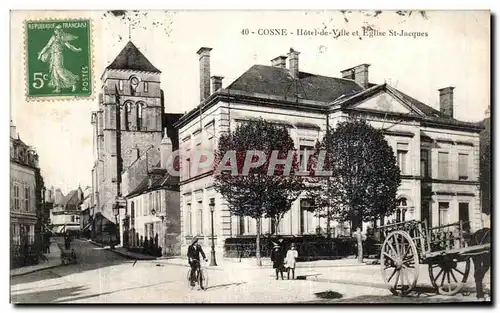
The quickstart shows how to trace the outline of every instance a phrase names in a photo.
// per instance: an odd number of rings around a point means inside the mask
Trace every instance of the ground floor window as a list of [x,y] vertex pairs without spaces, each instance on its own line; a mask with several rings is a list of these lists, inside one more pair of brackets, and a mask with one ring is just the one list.
[[424,221],[426,220],[427,222],[428,227],[432,227],[432,213],[430,208],[430,204],[428,201],[424,201],[422,202],[421,213],[421,220]]
[[406,213],[408,209],[407,200],[406,198],[400,198],[398,201],[396,211],[396,222],[404,222],[406,219]]
[[460,204],[459,202],[459,219],[462,223],[463,230],[466,231],[470,231],[471,227],[470,227],[469,208],[469,203],[465,202],[461,202]]
[[439,202],[439,225],[445,225],[449,224],[448,218],[449,212],[449,202]]

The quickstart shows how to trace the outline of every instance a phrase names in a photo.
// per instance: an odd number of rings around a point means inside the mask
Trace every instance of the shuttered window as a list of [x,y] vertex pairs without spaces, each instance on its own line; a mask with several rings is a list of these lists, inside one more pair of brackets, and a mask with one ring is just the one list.
[[459,179],[462,180],[467,180],[468,178],[468,154],[459,154],[458,159],[459,175]]
[[438,166],[439,178],[442,179],[448,179],[449,177],[449,153],[447,152],[439,152],[438,155]]

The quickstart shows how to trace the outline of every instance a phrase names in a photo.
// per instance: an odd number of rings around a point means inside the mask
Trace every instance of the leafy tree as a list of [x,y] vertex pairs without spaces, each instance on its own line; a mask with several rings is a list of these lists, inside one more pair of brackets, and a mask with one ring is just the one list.
[[[299,167],[293,141],[286,128],[260,119],[251,121],[237,127],[235,131],[222,135],[219,140],[218,147],[214,154],[214,188],[223,195],[232,214],[239,216],[248,216],[256,220],[256,254],[258,265],[261,265],[260,252],[260,239],[261,221],[262,217],[273,218],[279,221],[290,208],[291,204],[300,194],[303,189],[302,177],[295,174]],[[279,164],[274,167],[274,175],[268,175],[274,150],[278,159],[289,159],[288,165]],[[261,165],[245,169],[245,160],[247,156],[251,158],[252,162]],[[260,155],[257,151],[263,151]]]
[[318,160],[319,151],[317,150],[312,161],[311,170],[313,178],[312,186],[317,188],[310,188],[309,193],[316,196],[317,202],[317,210],[322,214],[341,221],[351,221],[352,225],[351,230],[361,226],[361,221],[372,221],[392,213],[396,206],[396,198],[397,190],[401,182],[400,173],[393,150],[386,141],[382,132],[372,127],[362,120],[352,120],[338,123],[335,129],[330,129],[317,147],[326,151],[323,164],[323,170],[332,172],[327,176],[318,176],[315,172],[322,160]]
[[490,215],[491,209],[491,124],[490,117],[487,117],[479,124],[484,127],[480,134],[480,184],[481,192],[482,212]]

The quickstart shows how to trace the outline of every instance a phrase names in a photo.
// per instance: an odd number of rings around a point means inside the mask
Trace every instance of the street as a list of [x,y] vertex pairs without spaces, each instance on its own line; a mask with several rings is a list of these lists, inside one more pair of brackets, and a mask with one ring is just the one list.
[[[72,244],[78,255],[79,264],[62,266],[12,278],[11,283],[12,302],[17,303],[240,303],[291,303],[354,302],[358,303],[389,302],[399,303],[404,302],[416,302],[473,301],[473,295],[448,297],[440,296],[430,292],[425,292],[414,296],[403,298],[393,296],[381,283],[380,277],[376,282],[363,281],[369,277],[374,281],[379,266],[362,266],[343,268],[321,268],[297,269],[297,275],[301,275],[303,279],[293,280],[280,280],[275,280],[273,270],[269,268],[258,269],[254,268],[243,269],[239,267],[227,268],[207,268],[209,278],[207,290],[192,289],[188,286],[187,277],[188,267],[180,264],[170,264],[162,260],[156,261],[136,261],[124,258],[108,250],[96,246],[84,240],[75,240]],[[338,273],[338,280],[320,279],[333,272]],[[357,276],[361,269],[367,273]],[[58,238],[58,242],[62,243],[62,239]]]

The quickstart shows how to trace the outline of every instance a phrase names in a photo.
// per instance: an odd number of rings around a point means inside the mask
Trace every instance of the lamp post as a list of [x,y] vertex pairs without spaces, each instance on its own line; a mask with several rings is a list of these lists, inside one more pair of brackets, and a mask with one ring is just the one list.
[[213,216],[215,208],[215,199],[213,198],[211,198],[209,204],[211,215],[211,224],[212,242],[211,257],[210,266],[217,266],[215,254],[214,234],[214,220]]

